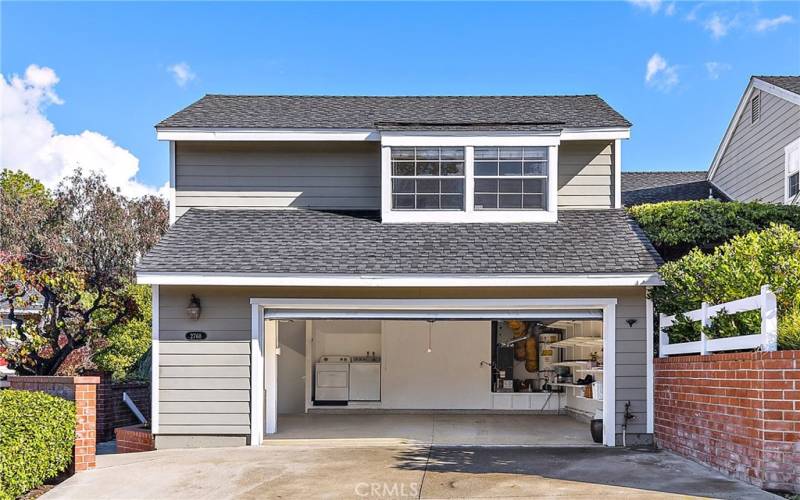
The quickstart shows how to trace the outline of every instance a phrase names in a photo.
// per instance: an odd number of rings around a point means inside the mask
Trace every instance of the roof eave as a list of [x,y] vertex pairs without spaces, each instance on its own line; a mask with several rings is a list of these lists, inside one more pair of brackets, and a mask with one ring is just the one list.
[[659,286],[665,284],[657,272],[584,274],[568,273],[533,274],[410,274],[406,275],[388,274],[361,275],[325,274],[266,274],[222,273],[188,273],[150,272],[142,271],[137,273],[138,284],[157,285],[251,286],[333,287],[437,287],[541,287],[564,286],[590,287],[625,286]]

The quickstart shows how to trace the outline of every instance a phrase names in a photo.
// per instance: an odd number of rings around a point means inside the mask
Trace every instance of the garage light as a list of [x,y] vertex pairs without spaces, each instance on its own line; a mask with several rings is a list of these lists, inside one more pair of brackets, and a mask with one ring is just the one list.
[[194,320],[198,320],[200,316],[201,312],[201,307],[199,299],[193,294],[191,296],[190,302],[186,309],[187,315],[190,319]]

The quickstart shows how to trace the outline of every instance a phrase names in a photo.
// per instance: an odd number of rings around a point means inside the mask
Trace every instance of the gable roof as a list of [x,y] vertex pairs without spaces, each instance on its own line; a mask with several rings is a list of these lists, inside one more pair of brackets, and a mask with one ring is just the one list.
[[136,273],[178,273],[212,275],[255,274],[260,276],[281,275],[488,275],[587,273],[655,273],[662,260],[640,228],[620,209],[562,211],[558,223],[404,224],[381,224],[373,212],[339,213],[308,210],[226,210],[190,209],[169,230],[161,240],[141,261]]
[[775,86],[794,93],[800,95],[800,76],[755,76],[754,78],[761,80]]
[[800,76],[752,76],[741,98],[734,114],[718,147],[707,175],[708,180],[712,181],[724,153],[731,139],[741,116],[750,100],[751,93],[756,89],[769,93],[800,106]]
[[707,173],[703,171],[655,171],[651,172],[622,172],[621,185],[621,191],[623,205],[630,206],[646,203],[656,203],[668,201],[683,201],[707,199],[711,196],[718,199],[728,200],[713,184],[707,180]]
[[157,124],[155,128],[186,128],[295,129],[460,130],[548,131],[569,128],[584,128],[631,127],[630,123],[597,95],[553,96],[362,96],[220,95],[210,94]]

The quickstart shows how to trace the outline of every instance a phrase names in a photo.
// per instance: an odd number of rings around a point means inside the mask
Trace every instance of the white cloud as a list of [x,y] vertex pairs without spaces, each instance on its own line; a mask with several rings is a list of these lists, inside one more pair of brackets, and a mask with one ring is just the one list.
[[715,12],[703,23],[703,27],[710,32],[713,38],[719,39],[727,35],[731,29],[739,25],[741,14],[738,14],[732,17],[722,16]]
[[771,19],[765,18],[759,19],[756,23],[754,29],[758,32],[762,32],[774,29],[782,25],[794,22],[793,16],[785,15],[785,14]]
[[140,196],[146,194],[166,194],[165,186],[160,189],[139,183],[135,178],[139,170],[139,160],[127,150],[114,144],[112,140],[97,132],[86,130],[77,135],[58,134],[53,123],[45,116],[44,111],[47,106],[64,104],[54,90],[59,78],[51,68],[30,65],[22,76],[12,75],[8,81],[4,75],[0,75],[0,162],[0,167],[25,171],[51,188],[77,168],[104,174],[110,185],[121,190],[126,196]]
[[196,74],[192,70],[190,66],[185,62],[181,62],[168,66],[167,70],[172,73],[177,85],[184,88],[188,83],[196,78]]
[[705,62],[705,66],[708,76],[708,78],[712,80],[718,80],[722,73],[731,69],[733,67],[729,64],[715,61]]
[[692,8],[687,14],[684,19],[691,22],[696,20],[699,12],[705,5],[704,3],[699,3],[692,7]]
[[670,66],[666,60],[659,54],[655,52],[647,62],[645,80],[647,84],[665,92],[670,90],[679,83],[678,67],[675,65]]
[[652,14],[656,14],[660,10],[662,2],[661,0],[627,0],[632,4],[639,8],[649,10]]
[[670,16],[674,15],[676,11],[676,4],[677,3],[673,2],[669,4],[668,4],[665,9],[664,11],[665,15]]

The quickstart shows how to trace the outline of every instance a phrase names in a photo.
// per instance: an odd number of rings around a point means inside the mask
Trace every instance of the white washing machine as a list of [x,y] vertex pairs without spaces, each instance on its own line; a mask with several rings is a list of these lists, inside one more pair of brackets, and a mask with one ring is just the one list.
[[348,401],[349,395],[349,376],[350,356],[333,356],[327,355],[321,357],[315,368],[315,401]]

